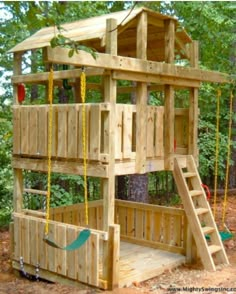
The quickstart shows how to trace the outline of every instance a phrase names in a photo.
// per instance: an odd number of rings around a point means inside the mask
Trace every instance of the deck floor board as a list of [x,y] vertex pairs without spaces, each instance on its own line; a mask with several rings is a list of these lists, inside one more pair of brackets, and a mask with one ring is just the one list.
[[167,269],[171,269],[185,263],[185,256],[178,254],[172,253],[165,251],[142,246],[125,242],[121,242],[120,249],[120,269],[119,286],[122,287],[131,285],[135,281],[141,282],[154,277],[161,274]]

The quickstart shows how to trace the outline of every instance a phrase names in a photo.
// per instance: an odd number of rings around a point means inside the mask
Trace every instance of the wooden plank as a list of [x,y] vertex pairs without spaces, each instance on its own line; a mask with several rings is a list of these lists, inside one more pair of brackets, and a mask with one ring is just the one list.
[[38,263],[39,265],[38,253],[39,255],[39,251],[38,244],[39,244],[38,237],[39,239],[38,230],[38,223],[37,221],[32,219],[33,220],[30,220],[29,224],[30,238],[29,242],[30,258],[30,262],[28,262],[32,265],[37,266]]
[[79,110],[77,105],[73,105],[72,107],[68,106],[68,125],[67,134],[68,138],[67,157],[70,158],[77,158],[77,147],[78,137],[77,139],[78,131],[78,126],[79,128],[78,121],[78,112]]
[[47,156],[48,140],[48,106],[44,107],[39,107],[38,110],[38,150],[38,155],[43,156]]
[[123,235],[127,235],[127,208],[125,207],[119,207],[118,212],[118,219],[120,227],[120,234]]
[[[71,251],[68,251],[67,254],[67,276],[72,279],[76,280],[77,278],[78,267],[78,263],[76,261],[77,251],[75,250]],[[74,241],[77,237],[77,233],[75,229],[71,228],[67,228],[67,241],[66,239],[67,244],[69,244]]]
[[152,212],[148,211],[146,211],[145,214],[145,229],[144,227],[145,239],[147,240],[151,240],[152,238],[153,223],[152,222]]
[[13,258],[16,260],[20,260],[21,254],[22,243],[21,236],[21,218],[14,216],[14,251]]
[[89,130],[90,137],[89,144],[90,142],[89,151],[89,158],[93,160],[99,160],[100,156],[100,152],[101,148],[100,149],[101,143],[101,111],[100,104],[96,104],[98,105],[93,105],[90,110],[90,132]]
[[[41,220],[39,220],[38,223],[38,238],[39,258],[38,256],[39,260],[40,267],[41,269],[45,269],[47,270],[50,266],[50,270],[51,268],[50,264],[51,264],[53,260],[53,256],[54,255],[50,254],[50,259],[49,258],[50,246],[47,245],[43,240],[45,236],[45,221]],[[54,271],[54,268],[51,270]],[[51,227],[48,228],[51,229]],[[49,266],[48,263],[48,261],[49,262]],[[49,261],[50,260],[50,263]]]
[[[47,166],[48,164],[46,159],[40,159],[20,158],[16,158],[16,157],[12,159],[12,164],[13,168],[18,168],[23,169],[34,170],[40,172],[47,172]],[[52,172],[56,172],[60,173],[78,175],[83,175],[84,173],[83,168],[83,164],[82,163],[74,162],[65,162],[56,160],[52,160]],[[108,167],[105,165],[98,164],[92,163],[94,164],[88,164],[87,175],[96,177],[107,178],[109,173],[108,171]]]
[[186,67],[166,64],[161,62],[148,61],[144,60],[138,60],[133,58],[121,56],[117,56],[109,54],[100,53],[96,53],[97,57],[95,60],[91,55],[91,54],[83,51],[79,51],[79,54],[73,55],[72,57],[68,57],[68,53],[69,49],[56,47],[57,48],[53,48],[47,47],[47,55],[45,58],[45,62],[50,62],[54,63],[75,65],[88,66],[110,69],[117,70],[122,70],[134,72],[139,72],[142,68],[142,72],[148,74],[154,74],[164,76],[168,76],[178,78],[184,78],[194,80],[209,82],[230,83],[229,76],[226,74],[212,71],[208,71],[196,69],[191,69]]
[[67,146],[68,142],[67,141],[68,136],[67,135],[68,130],[67,129],[68,125],[67,116],[67,107],[63,105],[63,107],[58,107],[58,114],[57,112],[58,118],[58,128],[57,133],[58,140],[57,147],[57,156],[60,157],[66,158],[67,156]]
[[[82,159],[84,158],[83,149],[83,116],[82,105],[79,111],[79,121],[78,138],[79,142],[78,143],[78,158]],[[90,110],[91,106],[89,105],[85,105],[85,136],[86,140],[87,154],[89,150],[89,148],[90,130]],[[89,157],[89,154],[88,155]]]
[[181,246],[183,232],[182,231],[182,216],[174,216],[173,227],[172,235],[173,243],[176,246]]
[[136,209],[135,218],[136,218],[135,221],[135,237],[138,239],[143,239],[144,237],[144,219],[143,210],[139,209]]
[[30,131],[29,124],[29,115],[28,108],[26,107],[22,107],[21,110],[21,123],[20,121],[21,129],[21,154],[29,154],[29,129]]
[[[176,77],[168,76],[164,76],[153,74],[149,74],[141,72],[133,72],[121,70],[114,70],[112,74],[113,79],[118,80],[126,80],[130,81],[143,82],[159,84],[163,85],[164,84],[168,84],[172,85],[175,89],[179,89],[180,88],[185,89],[191,87],[200,87],[200,82],[197,80],[193,80],[185,78]],[[161,87],[157,85],[152,85],[154,86],[148,86],[149,90],[152,90],[152,87]],[[161,86],[162,88],[163,90],[163,86]]]
[[37,155],[38,153],[38,108],[31,108],[29,111],[29,154],[32,155]]
[[123,145],[122,130],[123,132],[123,110],[124,106],[122,105],[117,104],[116,107],[116,120],[115,137],[115,159],[122,159]]
[[[21,75],[22,73],[22,60],[23,52],[15,52],[13,56],[13,71],[14,75]],[[13,100],[15,105],[19,105],[20,104],[18,100],[18,89],[17,85],[13,85]],[[20,84],[20,81],[19,83],[16,84]]]
[[122,126],[123,132],[123,158],[129,158],[131,157],[132,149],[132,129],[133,107],[132,105],[125,105],[123,111],[123,122]]
[[155,156],[160,157],[164,156],[164,117],[164,107],[158,107],[158,110],[156,107],[155,112],[155,129],[154,127],[155,135]]
[[[78,269],[77,276],[78,280],[84,283],[87,283],[88,281],[88,271],[87,273],[88,267],[87,268],[88,260],[88,247],[86,242],[78,251],[77,258],[76,262],[78,263]],[[77,236],[79,234],[80,230],[78,230],[77,232]]]
[[[56,250],[55,261],[56,271],[58,274],[65,275],[67,274],[67,262],[66,264],[67,258],[67,251],[65,250]],[[62,224],[58,224],[56,225],[55,226],[56,235],[55,239],[58,244],[63,247],[67,246],[66,241],[67,240],[66,233],[66,226]]]
[[168,63],[174,63],[175,55],[175,21],[170,19],[164,21],[165,37],[165,62]]
[[135,218],[134,209],[130,208],[127,208],[127,234],[125,235],[130,236],[134,236],[135,234]]
[[[155,108],[151,107],[147,107],[147,157],[153,157],[154,155],[154,131],[155,115],[154,117],[155,112]],[[160,133],[160,128],[159,131]]]
[[162,228],[162,214],[159,212],[154,212],[153,215],[153,238],[152,236],[153,241],[155,241],[160,242],[161,238]]
[[22,239],[21,246],[21,251],[24,263],[30,263],[30,251],[29,244],[30,240],[29,231],[29,219],[23,217],[21,221],[21,225],[20,229],[21,233],[21,241]]
[[108,249],[107,253],[108,257],[108,273],[107,277],[108,285],[108,289],[111,290],[118,287],[119,285],[119,263],[120,243],[120,236],[119,225],[111,225],[113,226],[109,226],[109,232]]
[[90,237],[87,242],[88,242],[88,282],[90,285],[97,286],[98,288],[99,284],[99,250],[99,236],[100,235],[92,233]]
[[21,123],[20,125],[21,120],[20,116],[21,112],[21,108],[17,106],[13,106],[13,154],[20,154],[21,152]]

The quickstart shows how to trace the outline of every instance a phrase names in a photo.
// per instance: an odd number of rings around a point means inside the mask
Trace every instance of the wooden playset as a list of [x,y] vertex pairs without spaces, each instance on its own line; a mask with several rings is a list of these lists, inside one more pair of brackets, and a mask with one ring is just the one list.
[[[201,82],[228,83],[226,75],[216,72],[206,71],[198,69],[198,43],[192,40],[175,19],[144,8],[132,10],[126,19],[127,11],[86,19],[63,25],[63,34],[71,39],[96,50],[96,57],[84,51],[68,56],[70,49],[58,47],[51,48],[50,41],[56,35],[56,28],[50,27],[42,29],[13,48],[14,58],[14,73],[12,80],[14,88],[13,127],[14,136],[12,165],[14,170],[14,208],[12,230],[12,254],[13,268],[37,275],[47,280],[74,283],[80,282],[104,289],[111,289],[153,277],[171,268],[192,260],[195,244],[204,266],[207,270],[216,270],[215,263],[229,264],[197,170],[198,154],[197,142],[198,114],[198,92]],[[40,195],[50,200],[50,192],[24,186],[23,170],[50,174],[57,173],[97,177],[101,179],[101,195],[100,200],[52,208],[47,205],[47,211],[26,209],[23,205],[24,193]],[[146,173],[164,170],[172,171],[185,209],[180,209],[115,199],[115,176]],[[23,84],[30,85],[37,84],[45,88],[45,104],[35,105],[22,103]],[[22,63],[25,52],[37,52],[42,58],[45,69],[23,74]],[[61,86],[66,78],[74,92],[74,103],[58,104],[53,96],[53,90]],[[81,95],[85,94],[85,82],[83,74],[87,77],[87,91],[100,91],[103,101],[96,103],[83,103]],[[175,108],[175,92],[186,90],[189,95],[188,108]],[[119,93],[132,93],[136,95],[136,105],[116,103]],[[148,105],[149,92],[155,91],[162,95],[164,103],[160,106]],[[100,77],[100,83],[88,83],[89,77]],[[68,65],[68,70],[55,70],[55,65]],[[117,86],[122,79],[129,86]],[[204,237],[210,235],[210,242]]]

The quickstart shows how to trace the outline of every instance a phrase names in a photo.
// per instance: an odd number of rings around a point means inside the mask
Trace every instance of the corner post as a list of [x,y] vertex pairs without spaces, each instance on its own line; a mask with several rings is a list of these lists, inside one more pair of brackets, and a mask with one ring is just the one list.
[[[142,174],[146,173],[146,166],[147,132],[147,99],[148,95],[147,88],[147,83],[141,82],[137,82],[136,108],[136,173]],[[147,17],[147,13],[143,12],[140,16],[138,20],[137,30],[136,57],[143,60],[147,59],[147,33],[148,26]]]
[[[14,184],[13,201],[14,211],[16,212],[20,212],[22,211],[23,199],[23,174],[22,169],[14,168],[13,170],[14,180]],[[14,53],[14,63],[13,74],[16,75],[21,75],[22,73],[22,52],[16,52],[18,53]],[[17,89],[17,85],[13,85],[13,95],[14,105],[19,105]],[[13,139],[14,141],[14,137],[13,135]]]
[[[198,88],[191,88],[190,90],[189,105],[189,126],[188,135],[189,133],[188,140],[188,154],[192,154],[194,158],[196,163],[198,163],[198,149],[197,145],[198,131],[198,92],[199,92]],[[198,68],[199,54],[199,46],[198,41],[193,41],[193,42],[190,47],[190,63],[191,67],[196,68]]]
[[[165,159],[164,157],[165,170],[173,170],[173,165],[174,143],[174,120],[175,116],[174,111],[174,86],[166,84],[164,87],[165,102],[164,107],[164,136],[165,140],[164,147],[164,153]],[[165,35],[165,63],[173,64],[175,59],[175,21],[171,19],[164,21]]]

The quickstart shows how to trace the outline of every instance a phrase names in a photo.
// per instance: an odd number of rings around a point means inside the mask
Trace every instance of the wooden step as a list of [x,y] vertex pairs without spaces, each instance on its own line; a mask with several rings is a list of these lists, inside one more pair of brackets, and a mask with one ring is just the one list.
[[199,196],[204,194],[203,193],[202,190],[191,190],[190,192],[189,190],[189,195],[193,197],[195,196]]
[[197,175],[195,172],[184,172],[183,175],[186,179],[187,178],[193,177]]
[[210,245],[209,247],[208,245],[208,249],[211,255],[218,252],[222,250],[221,246],[214,245]]
[[206,208],[198,208],[196,209],[195,210],[197,215],[200,215],[208,213],[210,211]]
[[216,230],[212,227],[206,227],[208,226],[204,227],[203,226],[202,230],[205,235],[208,234],[209,234],[215,231]]
[[24,188],[23,192],[24,191],[26,193],[35,194],[36,195],[40,195],[47,196],[47,191],[40,190],[27,188]]

